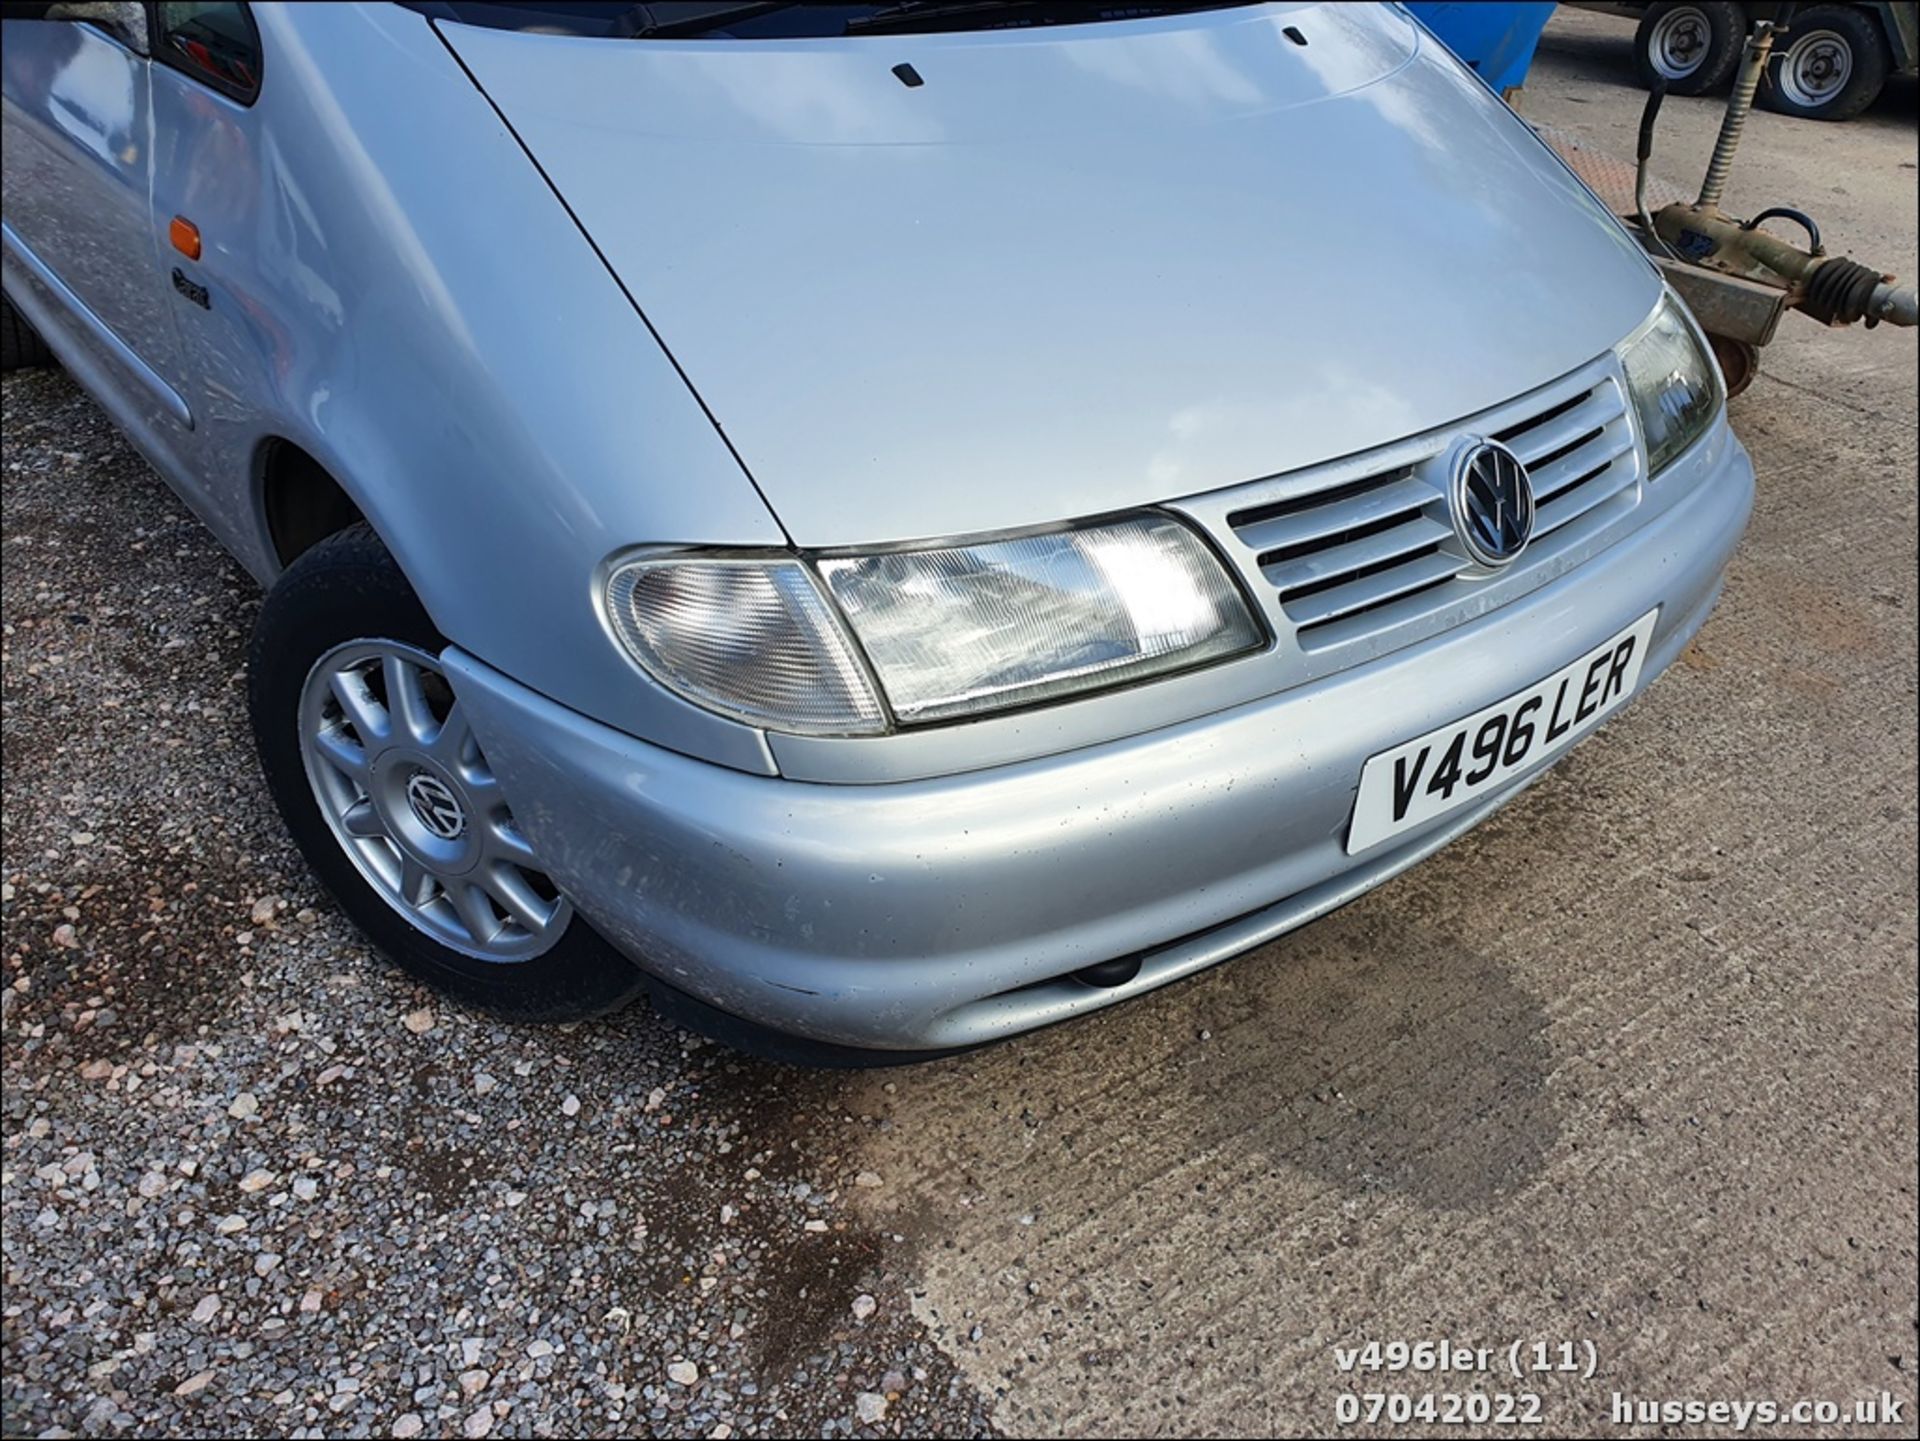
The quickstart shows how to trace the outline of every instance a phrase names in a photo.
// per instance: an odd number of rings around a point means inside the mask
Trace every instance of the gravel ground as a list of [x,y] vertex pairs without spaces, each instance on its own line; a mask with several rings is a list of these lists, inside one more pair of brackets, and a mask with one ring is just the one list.
[[40,371],[4,379],[4,1221],[5,1430],[8,1434],[587,1435],[617,1430],[675,1435],[986,1433],[984,1405],[909,1311],[918,1239],[903,1217],[878,1230],[853,1201],[888,1184],[855,1164],[862,1137],[890,1129],[885,1091],[862,1113],[842,1108],[835,1078],[751,1063],[661,1024],[643,1004],[610,1021],[567,1028],[510,1027],[439,1004],[372,955],[311,881],[278,824],[252,758],[241,671],[257,591],[62,373]]

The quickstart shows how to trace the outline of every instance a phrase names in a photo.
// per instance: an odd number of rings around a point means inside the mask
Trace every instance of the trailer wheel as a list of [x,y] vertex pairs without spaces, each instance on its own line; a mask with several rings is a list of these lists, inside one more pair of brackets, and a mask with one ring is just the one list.
[[1669,93],[1687,96],[1707,94],[1727,84],[1739,60],[1747,22],[1742,5],[1718,0],[1671,0],[1649,5],[1641,18],[1635,38],[1636,67],[1643,85],[1651,88],[1656,78],[1665,80]]
[[1776,112],[1812,119],[1836,121],[1853,118],[1869,107],[1882,91],[1890,66],[1889,48],[1876,18],[1861,7],[1822,4],[1797,12],[1790,21],[1784,45],[1777,43],[1760,92],[1761,103]]

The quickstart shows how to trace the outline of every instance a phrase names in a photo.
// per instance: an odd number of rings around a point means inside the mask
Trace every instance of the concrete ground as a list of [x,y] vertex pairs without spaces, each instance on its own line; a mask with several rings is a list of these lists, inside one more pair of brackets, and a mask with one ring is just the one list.
[[[889,1073],[809,1074],[745,1062],[667,1029],[645,1009],[570,1030],[506,1027],[435,1002],[373,958],[308,879],[269,811],[246,736],[239,675],[252,588],[61,375],[5,381],[5,777],[4,1408],[7,1433],[590,1434],[1304,1434],[1332,1429],[1342,1392],[1539,1392],[1546,1434],[1608,1431],[1611,1393],[1642,1400],[1900,1399],[1911,1436],[1916,1403],[1916,346],[1913,332],[1827,332],[1791,316],[1733,417],[1760,471],[1759,507],[1717,615],[1669,676],[1491,824],[1337,916],[1141,1003],[959,1060]],[[1835,247],[1911,277],[1917,269],[1914,89],[1841,127],[1756,115],[1727,200],[1736,212],[1784,202],[1815,212]],[[1548,31],[1522,109],[1626,153],[1639,109],[1623,22],[1562,10]],[[1594,1377],[1341,1373],[1335,1348],[1440,1337],[1475,1346],[1568,1341]],[[1656,166],[1678,182],[1697,179],[1719,119],[1717,101],[1669,101]]]

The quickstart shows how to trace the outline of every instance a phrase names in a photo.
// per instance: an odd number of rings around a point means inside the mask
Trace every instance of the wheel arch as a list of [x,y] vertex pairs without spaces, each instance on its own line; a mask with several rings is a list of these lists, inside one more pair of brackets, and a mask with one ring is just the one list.
[[295,441],[273,434],[258,442],[253,456],[253,488],[258,518],[277,571],[283,571],[314,545],[353,524],[363,521],[373,525],[356,499],[322,462]]
[[370,469],[379,471],[379,457],[367,457],[368,465],[358,465],[332,452],[318,436],[304,442],[277,430],[262,436],[251,448],[250,485],[254,523],[265,565],[261,583],[271,586],[290,566],[315,546],[355,524],[364,524],[377,538],[444,634],[448,621],[442,587],[436,586],[435,554],[410,543],[404,506],[397,515],[361,477]]

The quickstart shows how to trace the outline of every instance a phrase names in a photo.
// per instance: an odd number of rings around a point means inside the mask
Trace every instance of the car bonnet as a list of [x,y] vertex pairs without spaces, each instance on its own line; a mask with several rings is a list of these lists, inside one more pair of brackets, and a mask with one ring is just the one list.
[[1065,27],[797,40],[615,40],[514,32],[440,22],[441,33],[525,145],[694,386],[797,544],[823,548],[999,530],[1118,510],[1288,471],[1456,420],[1568,372],[1626,335],[1656,302],[1658,277],[1617,224],[1514,115],[1397,8],[1259,5]]

